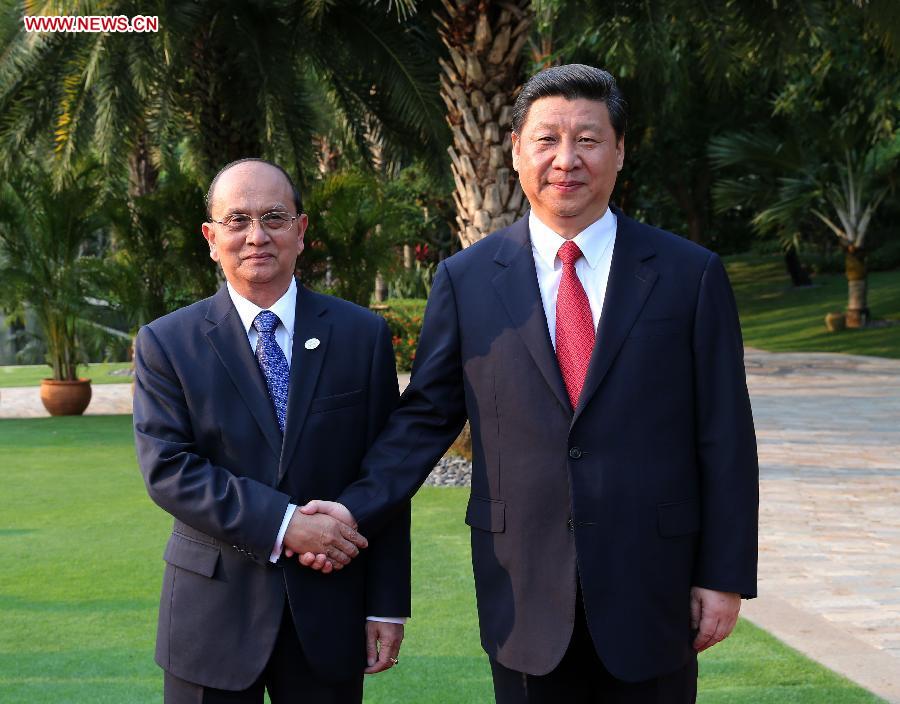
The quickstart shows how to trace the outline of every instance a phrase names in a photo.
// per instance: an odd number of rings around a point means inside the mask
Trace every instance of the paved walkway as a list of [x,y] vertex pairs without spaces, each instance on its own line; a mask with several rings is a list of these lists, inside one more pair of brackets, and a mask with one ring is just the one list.
[[787,643],[892,702],[900,702],[900,360],[832,354],[774,354],[748,350],[746,363],[759,447],[761,479],[759,598],[746,603],[744,615]]
[[[748,350],[746,363],[759,443],[761,471],[760,598],[745,603],[744,615],[789,644],[892,702],[900,702],[900,360],[829,354],[776,354]],[[44,417],[36,388],[0,390],[0,417]],[[87,413],[126,413],[130,411],[130,385],[94,386],[94,397]]]

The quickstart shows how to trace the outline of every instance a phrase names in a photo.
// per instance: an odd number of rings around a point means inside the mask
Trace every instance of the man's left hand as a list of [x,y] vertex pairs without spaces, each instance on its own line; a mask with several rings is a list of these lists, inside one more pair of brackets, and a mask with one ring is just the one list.
[[693,646],[698,653],[706,649],[725,639],[732,631],[737,621],[741,603],[741,594],[716,591],[694,586],[691,590],[690,608],[691,612],[691,627],[698,631]]
[[371,620],[366,622],[366,642],[368,667],[364,670],[364,674],[375,674],[391,668],[397,664],[399,651],[404,635],[404,624],[399,624]]

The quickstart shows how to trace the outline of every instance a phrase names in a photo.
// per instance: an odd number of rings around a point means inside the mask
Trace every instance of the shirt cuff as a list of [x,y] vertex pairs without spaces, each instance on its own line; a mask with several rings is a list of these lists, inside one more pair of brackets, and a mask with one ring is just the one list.
[[383,622],[402,625],[407,622],[407,617],[383,617],[369,616],[366,620],[371,621]]
[[277,562],[280,557],[282,550],[284,537],[290,521],[297,506],[295,504],[289,503],[286,509],[282,523],[279,531],[271,554],[268,560],[272,563]]

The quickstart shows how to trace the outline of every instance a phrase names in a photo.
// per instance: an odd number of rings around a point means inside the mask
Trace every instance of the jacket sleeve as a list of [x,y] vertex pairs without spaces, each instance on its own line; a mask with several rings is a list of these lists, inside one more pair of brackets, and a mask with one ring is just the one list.
[[700,282],[693,332],[696,434],[702,504],[700,547],[694,578],[694,585],[716,590],[739,593],[748,598],[756,596],[758,521],[758,466],[756,440],[744,368],[742,339],[735,299],[724,268],[719,258],[713,254],[708,261]]
[[410,384],[401,397],[398,408],[391,416],[384,430],[364,458],[361,479],[348,487],[337,500],[345,505],[357,520],[364,535],[377,532],[423,483],[436,463],[460,433],[466,418],[457,308],[451,278],[443,262],[438,268],[428,301]]
[[147,490],[153,501],[180,521],[242,551],[259,564],[266,564],[291,497],[263,483],[236,474],[227,468],[215,465],[198,453],[193,434],[191,417],[182,385],[163,343],[149,326],[139,330],[135,347],[134,427],[137,457]]
[[[366,614],[371,616],[402,617],[410,615],[411,604],[410,586],[411,582],[410,505],[408,499],[394,512],[382,531],[372,538],[368,549],[366,569]],[[382,320],[379,327],[378,339],[375,346],[370,380],[369,415],[367,446],[371,445],[386,423],[391,412],[397,405],[398,395],[397,376],[391,334],[386,323]]]

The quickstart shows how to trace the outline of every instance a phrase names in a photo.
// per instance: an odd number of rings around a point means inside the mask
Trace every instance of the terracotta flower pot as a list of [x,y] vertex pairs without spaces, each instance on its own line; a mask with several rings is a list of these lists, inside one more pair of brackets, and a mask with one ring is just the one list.
[[80,379],[72,381],[62,381],[50,379],[43,379],[40,388],[40,398],[45,408],[51,416],[72,415],[82,415],[90,403],[92,393],[90,379]]

